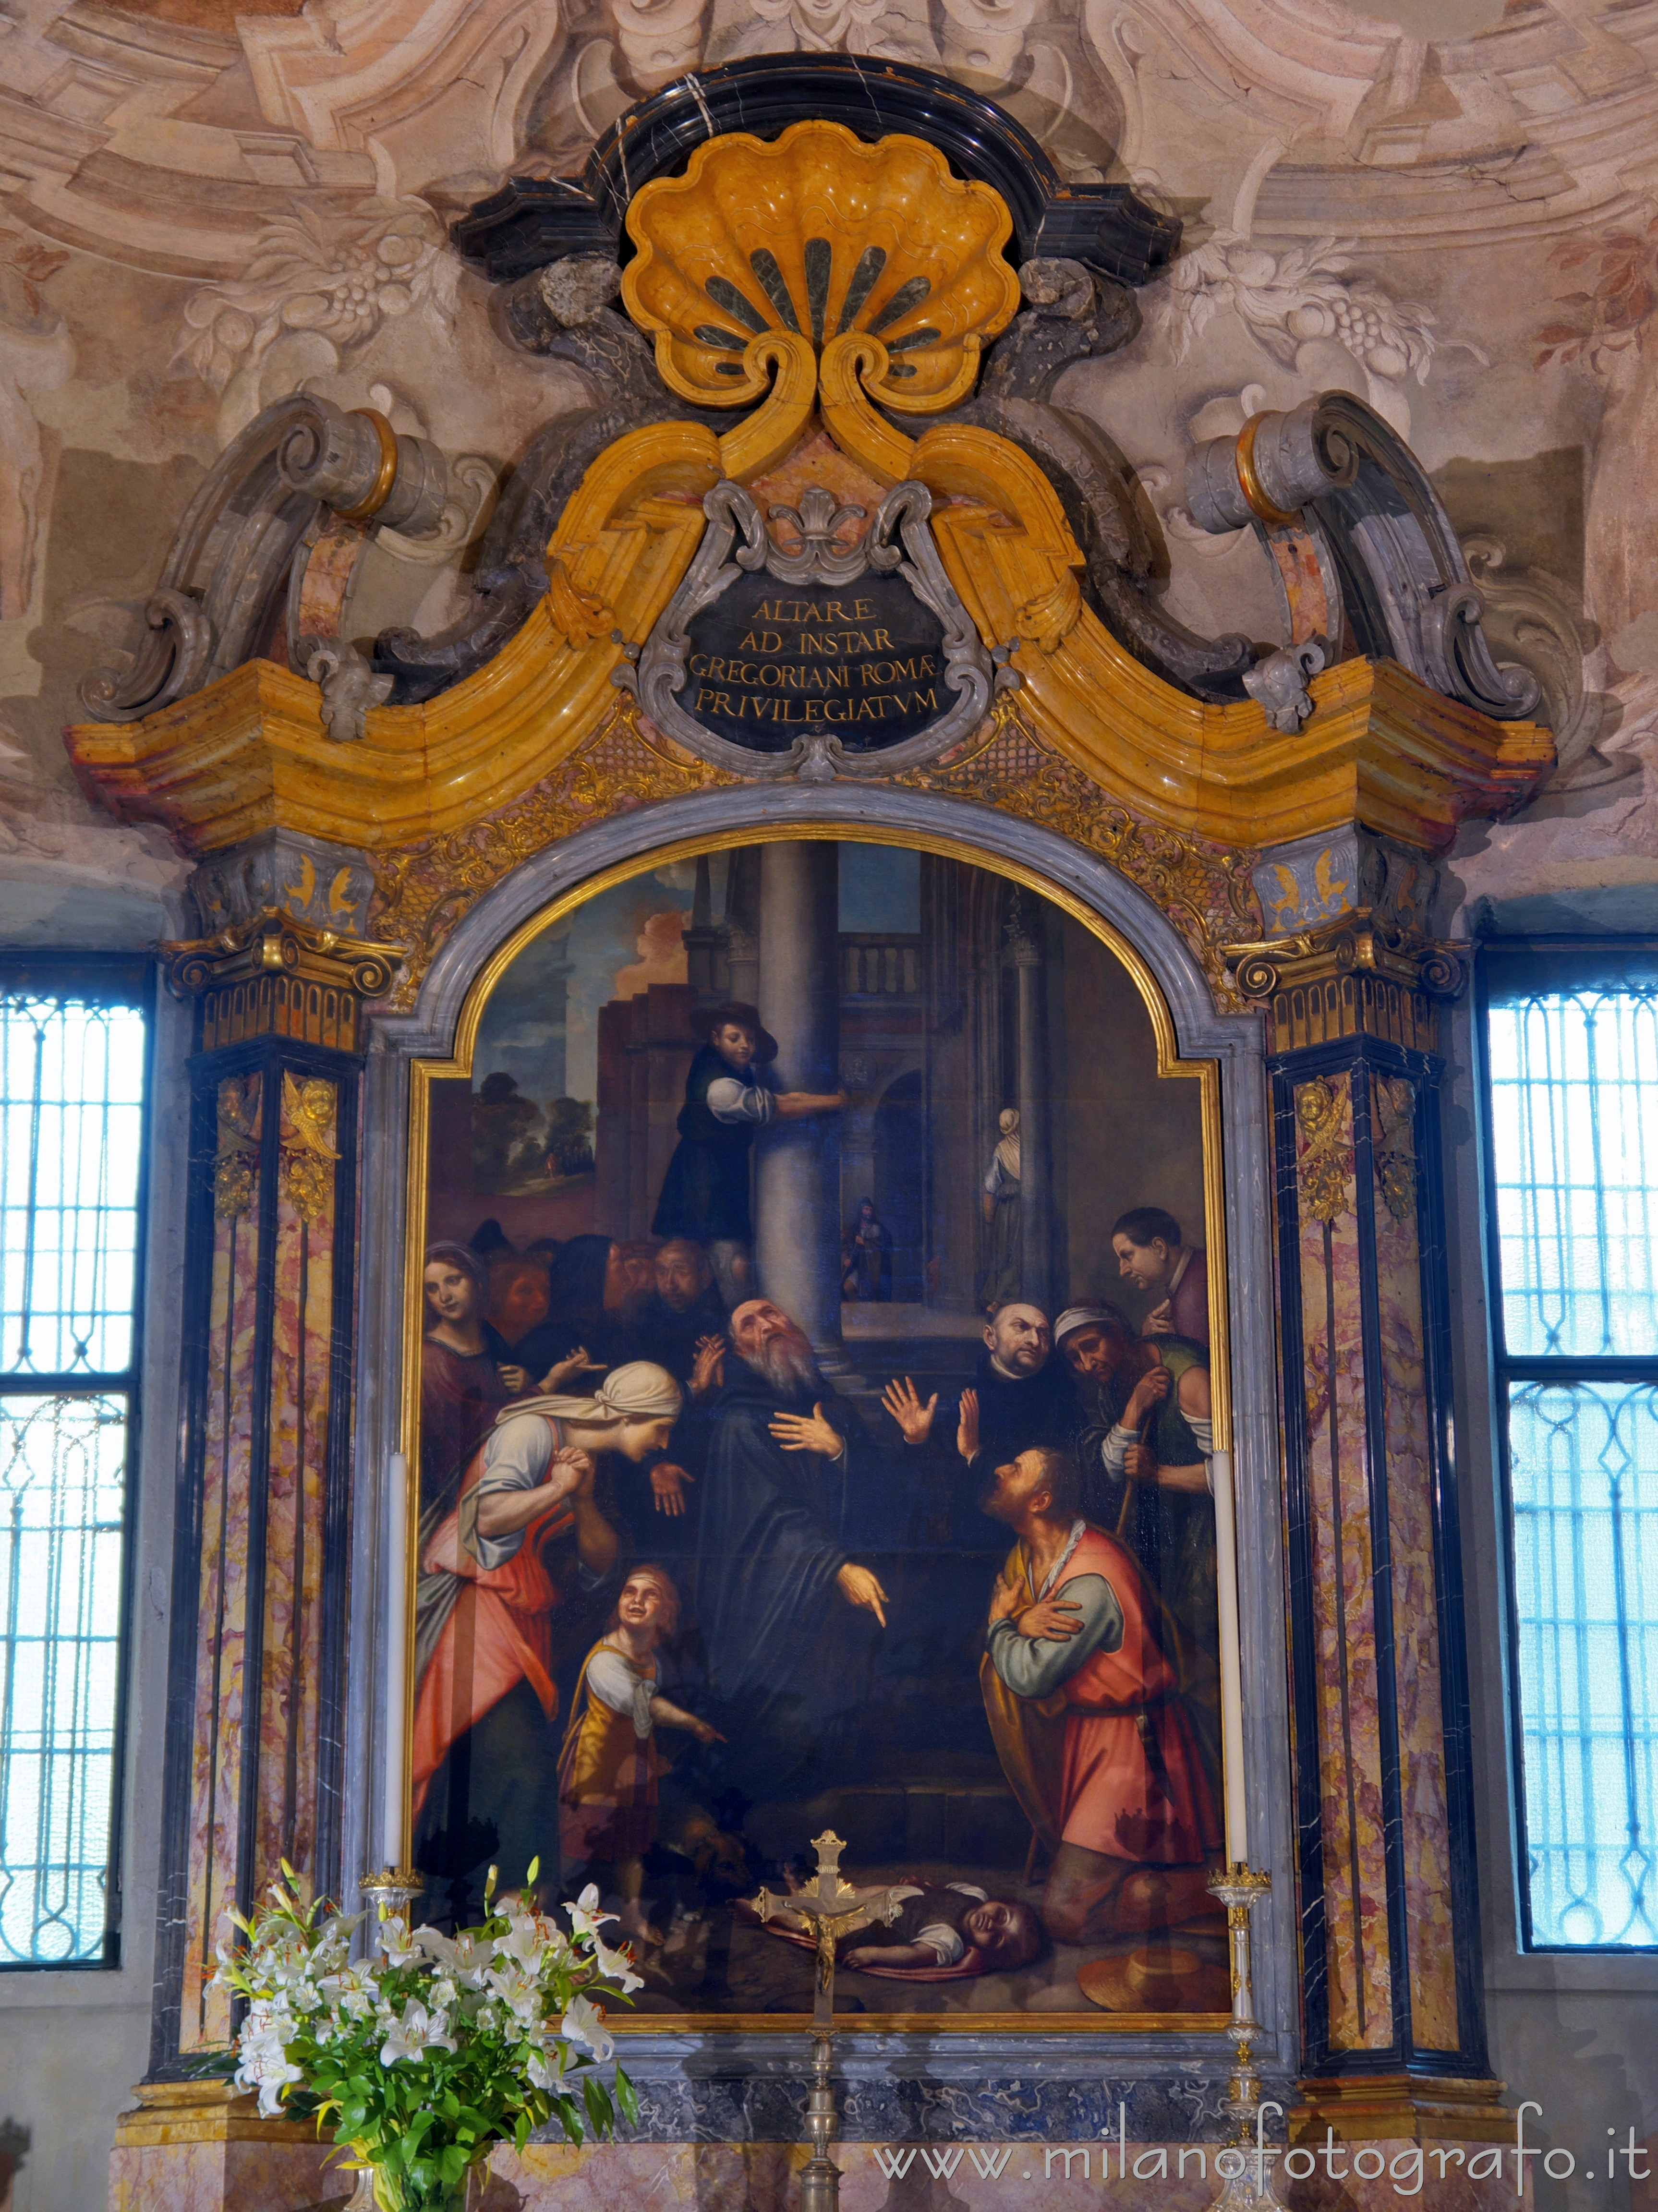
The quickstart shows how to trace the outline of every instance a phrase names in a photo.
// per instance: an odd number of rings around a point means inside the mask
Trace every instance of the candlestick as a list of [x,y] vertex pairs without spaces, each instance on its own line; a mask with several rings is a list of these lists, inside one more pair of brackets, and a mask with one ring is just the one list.
[[1230,1865],[1247,1866],[1248,1853],[1248,1808],[1244,1781],[1242,1705],[1240,1658],[1236,1538],[1231,1453],[1218,1450],[1210,1460],[1216,1522],[1220,1687],[1226,1855]]
[[383,1789],[381,1832],[386,1868],[395,1871],[404,1867],[408,1850],[407,1698],[408,1665],[408,1461],[398,1452],[390,1459],[386,1487],[388,1508],[386,1533],[386,1683],[383,1714]]
[[812,1841],[818,1869],[816,1880],[805,1888],[778,1898],[763,1887],[754,1903],[763,1923],[775,1913],[786,1913],[810,1926],[817,1939],[813,2027],[813,2081],[807,2104],[807,2132],[814,2154],[800,2173],[799,2212],[838,2212],[840,2171],[830,2155],[836,2117],[831,2079],[835,1939],[878,1920],[890,1924],[902,1907],[896,1890],[859,1894],[840,1874],[839,1860],[845,1844],[830,1830]]
[[[1284,2212],[1274,2187],[1271,2162],[1278,2152],[1264,2147],[1261,2123],[1265,2110],[1283,2111],[1276,2103],[1263,2107],[1253,2046],[1263,2030],[1253,2014],[1252,1923],[1253,1906],[1271,1887],[1271,1875],[1236,1861],[1210,1880],[1206,1887],[1227,1906],[1233,1992],[1232,2015],[1226,2032],[1236,2050],[1226,2110],[1236,2124],[1231,2142],[1216,2157],[1216,2170],[1224,2182],[1216,2212]],[[1223,2171],[1222,2158],[1230,2160],[1230,2170]]]

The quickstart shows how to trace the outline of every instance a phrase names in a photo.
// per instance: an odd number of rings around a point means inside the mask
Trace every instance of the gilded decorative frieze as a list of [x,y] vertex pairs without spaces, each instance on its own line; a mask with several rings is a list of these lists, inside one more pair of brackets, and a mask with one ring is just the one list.
[[299,1220],[311,1226],[331,1217],[338,1152],[332,1139],[337,1112],[337,1086],[321,1078],[298,1079],[291,1071],[283,1071],[280,1184],[282,1194]]
[[1297,1088],[1294,1108],[1303,1141],[1296,1165],[1301,1210],[1309,1218],[1327,1228],[1352,1208],[1354,1152],[1351,1139],[1351,1104],[1345,1085],[1339,1094],[1321,1076]]
[[451,932],[476,902],[513,868],[553,842],[629,808],[740,781],[738,777],[684,752],[645,722],[633,696],[618,696],[592,739],[520,799],[467,827],[390,855],[378,874],[370,926],[398,936],[409,948],[388,1002],[394,1012],[412,1006],[427,969]]
[[1184,939],[1204,969],[1221,1007],[1236,1012],[1248,1001],[1235,985],[1230,963],[1234,946],[1260,928],[1260,908],[1250,875],[1253,854],[1169,829],[1104,800],[1098,785],[1078,767],[1038,739],[1016,697],[1003,694],[993,707],[990,740],[966,757],[902,773],[892,780],[900,785],[968,798],[1054,830],[1108,861],[1148,894]]

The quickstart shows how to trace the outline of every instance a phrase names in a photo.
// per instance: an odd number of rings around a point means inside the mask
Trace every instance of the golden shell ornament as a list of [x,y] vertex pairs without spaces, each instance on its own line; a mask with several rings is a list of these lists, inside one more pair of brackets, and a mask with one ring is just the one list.
[[1005,328],[1021,303],[1017,276],[1003,255],[1012,227],[1006,204],[988,185],[957,179],[937,149],[915,137],[895,134],[869,144],[839,123],[809,119],[789,126],[774,143],[737,132],[700,145],[682,177],[653,179],[634,198],[626,222],[637,252],[623,274],[623,301],[635,324],[655,335],[658,370],[672,391],[703,406],[751,405],[766,392],[780,352],[858,348],[864,388],[887,407],[924,414],[958,403],[974,386],[981,346]]

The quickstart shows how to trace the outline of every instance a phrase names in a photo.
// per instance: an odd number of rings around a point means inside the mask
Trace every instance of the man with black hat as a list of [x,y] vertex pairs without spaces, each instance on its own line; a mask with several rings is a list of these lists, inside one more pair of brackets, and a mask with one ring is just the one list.
[[726,1303],[732,1308],[753,1295],[749,1158],[759,1127],[843,1108],[846,1095],[777,1092],[756,1079],[756,1071],[775,1058],[778,1048],[751,1004],[728,1002],[692,1012],[691,1025],[706,1039],[691,1064],[677,1126],[680,1139],[666,1172],[651,1231],[659,1238],[691,1238],[705,1247]]

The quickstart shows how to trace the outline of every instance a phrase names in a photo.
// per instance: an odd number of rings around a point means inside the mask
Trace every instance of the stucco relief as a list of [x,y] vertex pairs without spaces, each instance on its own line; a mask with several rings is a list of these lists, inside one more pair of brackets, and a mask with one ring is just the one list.
[[[1658,564],[1638,513],[1658,423],[1658,383],[1643,337],[1655,294],[1653,214],[1640,164],[1658,126],[1658,67],[1627,9],[1499,12],[1477,0],[1427,21],[1410,0],[1368,12],[1330,0],[955,0],[931,13],[911,0],[576,0],[554,11],[519,0],[364,0],[237,17],[183,0],[119,15],[44,1],[6,33],[7,319],[0,337],[0,401],[15,487],[0,541],[0,697],[26,701],[23,745],[87,836],[112,835],[68,787],[54,735],[90,659],[137,646],[134,589],[93,526],[96,493],[52,515],[52,447],[60,444],[92,486],[121,466],[156,469],[150,509],[170,529],[191,488],[179,457],[199,468],[270,399],[303,387],[440,443],[451,464],[452,509],[434,538],[372,545],[355,585],[358,629],[440,629],[464,599],[490,490],[538,424],[588,402],[575,369],[503,346],[488,323],[488,287],[445,244],[447,222],[510,174],[568,174],[628,103],[682,75],[741,54],[836,50],[940,67],[1005,101],[1074,180],[1122,176],[1185,222],[1183,250],[1169,277],[1141,294],[1142,331],[1112,357],[1067,369],[1063,400],[1122,448],[1161,529],[1155,553],[1166,611],[1200,631],[1278,636],[1275,590],[1248,536],[1212,538],[1190,526],[1183,468],[1192,443],[1332,387],[1357,393],[1408,438],[1431,472],[1463,471],[1448,501],[1492,608],[1490,630],[1542,676],[1562,754],[1554,788],[1518,823],[1473,835],[1458,862],[1468,895],[1501,894],[1527,868],[1540,887],[1572,892],[1608,860],[1637,882],[1658,878]],[[52,563],[77,574],[76,607],[39,599]],[[43,300],[41,326],[14,329],[24,286]],[[1527,505],[1541,545],[1509,526],[1514,503]],[[99,270],[123,272],[100,321]]]

